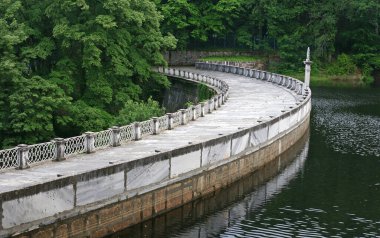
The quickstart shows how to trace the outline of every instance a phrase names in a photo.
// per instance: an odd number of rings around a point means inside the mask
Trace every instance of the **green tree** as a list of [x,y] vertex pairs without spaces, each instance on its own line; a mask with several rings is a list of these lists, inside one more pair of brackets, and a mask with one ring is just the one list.
[[65,135],[68,129],[79,133],[88,130],[97,130],[106,128],[112,123],[111,116],[117,116],[128,100],[141,100],[142,90],[150,85],[159,85],[151,87],[166,87],[170,84],[165,77],[159,77],[151,70],[152,66],[165,64],[161,51],[174,47],[177,41],[172,35],[162,36],[160,29],[161,16],[153,2],[148,0],[109,0],[101,1],[79,0],[21,0],[17,1],[5,0],[0,2],[0,58],[0,85],[2,89],[0,95],[0,136],[0,143],[6,146],[22,142],[33,143],[50,139],[56,135]]
[[119,115],[116,119],[117,124],[120,125],[125,125],[129,124],[133,122],[142,121],[149,119],[156,116],[161,116],[165,111],[158,103],[150,98],[145,102],[138,102],[130,100],[129,100],[125,103],[125,107],[121,110]]

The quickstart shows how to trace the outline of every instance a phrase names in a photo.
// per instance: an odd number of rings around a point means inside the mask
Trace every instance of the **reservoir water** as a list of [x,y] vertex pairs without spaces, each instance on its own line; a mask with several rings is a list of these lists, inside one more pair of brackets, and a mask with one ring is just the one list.
[[380,237],[380,89],[353,89],[313,88],[313,106],[310,132],[291,150],[261,172],[252,175],[209,197],[194,202],[161,216],[115,234],[111,237]]

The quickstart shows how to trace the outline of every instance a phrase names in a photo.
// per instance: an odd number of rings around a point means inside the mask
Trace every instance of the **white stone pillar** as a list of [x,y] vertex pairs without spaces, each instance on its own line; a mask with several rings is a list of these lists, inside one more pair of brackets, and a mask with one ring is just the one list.
[[186,109],[180,109],[181,115],[181,125],[186,125],[187,121],[186,114]]
[[95,151],[95,133],[93,132],[88,132],[84,133],[86,136],[85,145],[86,143],[86,153],[94,153]]
[[135,125],[135,139],[136,141],[141,140],[142,136],[141,130],[141,126],[140,122],[135,122],[134,127]]
[[211,100],[208,100],[208,113],[212,113],[213,109],[212,105],[213,101],[213,99],[209,99]]
[[18,161],[19,169],[25,169],[30,167],[29,164],[29,149],[28,145],[24,144],[21,144],[17,146],[18,148]]
[[158,117],[154,117],[152,118],[153,122],[153,135],[158,135],[159,133],[159,124]]
[[53,140],[56,144],[56,156],[55,160],[58,161],[66,160],[65,159],[65,139],[61,138],[56,138]]
[[194,121],[197,119],[196,111],[196,107],[194,106],[193,105],[191,109],[192,111],[192,116],[191,120]]
[[111,143],[113,147],[116,147],[121,145],[120,141],[121,135],[121,131],[120,127],[116,126],[114,126],[110,129],[112,130],[111,139]]
[[168,130],[172,130],[174,128],[173,123],[172,113],[167,113],[168,119]]
[[205,115],[205,103],[203,102],[201,102],[201,115],[199,116],[204,117]]
[[307,53],[307,57],[305,61],[304,60],[305,68],[305,75],[303,91],[302,93],[304,93],[306,89],[310,87],[310,79],[311,67],[312,61],[310,61],[310,49],[308,46]]

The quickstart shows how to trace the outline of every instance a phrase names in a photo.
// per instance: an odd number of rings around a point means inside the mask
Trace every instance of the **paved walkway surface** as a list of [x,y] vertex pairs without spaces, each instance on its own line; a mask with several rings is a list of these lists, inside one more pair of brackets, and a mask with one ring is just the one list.
[[172,130],[165,131],[158,135],[154,135],[145,137],[140,141],[134,141],[115,148],[111,148],[98,151],[93,154],[82,154],[61,162],[47,162],[25,170],[10,170],[0,173],[0,193],[24,188],[30,186],[45,183],[57,179],[59,174],[63,177],[79,174],[105,167],[110,166],[110,162],[116,164],[138,159],[148,156],[156,154],[156,150],[162,151],[167,151],[186,146],[190,143],[195,143],[205,141],[216,138],[222,134],[226,134],[234,132],[238,130],[256,125],[258,120],[268,120],[272,116],[276,116],[280,115],[282,110],[289,110],[290,106],[295,106],[299,96],[290,91],[271,83],[238,75],[220,72],[208,71],[201,71],[194,68],[180,68],[185,70],[215,77],[226,81],[230,87],[229,98],[225,105],[202,118],[190,122],[184,126],[180,126]]

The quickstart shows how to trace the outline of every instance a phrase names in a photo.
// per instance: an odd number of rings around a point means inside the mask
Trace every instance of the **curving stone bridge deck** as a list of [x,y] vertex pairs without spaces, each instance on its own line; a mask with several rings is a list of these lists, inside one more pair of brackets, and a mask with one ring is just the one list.
[[265,81],[257,80],[240,75],[226,73],[213,71],[205,71],[192,68],[180,68],[185,70],[197,73],[201,73],[224,80],[230,86],[229,97],[227,102],[219,109],[186,125],[165,131],[158,135],[147,136],[143,140],[130,142],[121,146],[98,151],[93,154],[83,154],[61,162],[49,162],[24,170],[13,170],[0,173],[0,193],[22,189],[33,185],[40,184],[55,180],[59,176],[60,178],[95,170],[109,166],[112,164],[124,163],[128,161],[135,160],[166,151],[172,150],[186,146],[190,143],[196,143],[206,141],[219,137],[224,134],[230,134],[239,130],[253,126],[260,123],[257,121],[265,121],[282,114],[282,111],[295,107],[298,100],[303,97],[295,92]]
[[[304,135],[309,125],[310,101],[310,93],[305,85],[291,78],[265,72],[211,64],[197,64],[201,67],[212,68],[219,71],[211,71],[188,68],[180,69],[211,76],[224,81],[229,85],[228,100],[221,108],[171,130],[165,130],[157,135],[147,135],[143,139],[87,154],[80,154],[66,160],[57,162],[48,161],[24,170],[11,169],[0,172],[0,237],[21,234],[27,237],[39,237],[46,233],[46,237],[59,236],[63,231],[69,237],[79,237],[83,236],[100,237],[170,210],[222,187],[262,167],[279,156]],[[222,85],[221,81],[215,80],[214,84]],[[234,74],[221,72],[233,70]],[[198,77],[193,76],[193,80],[203,80]],[[178,113],[176,119],[178,124]]]

